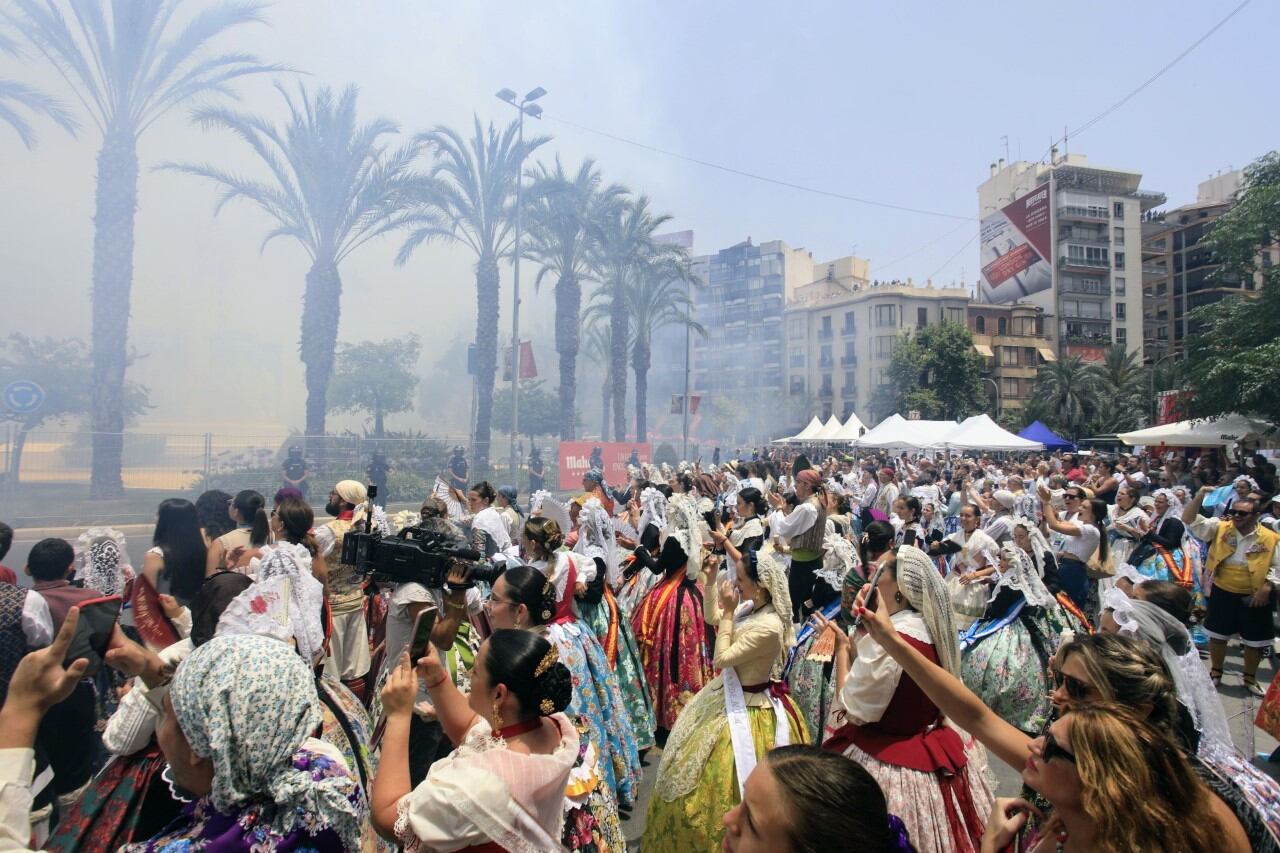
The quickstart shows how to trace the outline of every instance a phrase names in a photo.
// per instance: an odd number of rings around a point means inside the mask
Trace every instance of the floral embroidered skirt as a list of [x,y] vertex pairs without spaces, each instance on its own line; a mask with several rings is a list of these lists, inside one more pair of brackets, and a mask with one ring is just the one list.
[[813,632],[810,637],[798,646],[786,680],[790,688],[792,697],[811,732],[820,732],[832,706],[835,692],[834,683],[834,663],[808,660],[806,656],[821,632]]
[[638,648],[628,619],[623,615],[616,598],[606,591],[605,597],[593,604],[578,602],[583,619],[593,630],[615,674],[636,740],[638,749],[643,750],[655,746],[656,719],[652,696],[644,672]]
[[[1045,635],[1050,632],[1042,617],[1025,606],[1023,612],[1009,624],[964,649],[962,654],[961,679],[997,715],[1022,731],[1031,734],[1038,733],[1050,718],[1051,708],[1049,697],[1052,686],[1047,669],[1049,656],[1045,654]],[[1057,644],[1056,632],[1050,642]],[[1056,645],[1046,651],[1051,654]]]
[[703,619],[703,592],[701,583],[686,578],[681,570],[653,588],[641,603],[632,619],[632,629],[640,652],[643,669],[654,699],[658,728],[671,730],[681,711],[712,677],[712,662],[710,632]]

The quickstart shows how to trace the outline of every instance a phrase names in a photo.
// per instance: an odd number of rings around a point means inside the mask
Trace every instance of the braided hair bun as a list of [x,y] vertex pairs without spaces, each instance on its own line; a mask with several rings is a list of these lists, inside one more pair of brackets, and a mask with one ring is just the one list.
[[548,716],[563,711],[572,700],[572,679],[567,667],[559,661],[558,648],[539,635],[529,631],[514,629],[501,629],[494,632],[486,643],[488,650],[486,664],[491,688],[501,683],[515,696],[520,706],[523,717]]
[[538,696],[539,714],[546,716],[564,711],[572,702],[572,675],[564,664],[557,660],[552,663],[535,679]]
[[542,625],[550,621],[556,611],[557,595],[555,585],[540,572],[532,567],[523,565],[510,568],[503,575],[507,592],[515,605],[524,604],[534,625]]
[[558,523],[551,519],[539,516],[532,517],[525,523],[524,532],[527,537],[541,546],[548,556],[552,554],[562,546],[564,541],[564,535]]

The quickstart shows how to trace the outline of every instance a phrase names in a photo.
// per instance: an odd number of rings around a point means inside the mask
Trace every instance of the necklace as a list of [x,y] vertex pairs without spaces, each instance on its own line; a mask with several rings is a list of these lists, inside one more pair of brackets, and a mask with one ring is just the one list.
[[533,731],[541,726],[541,717],[534,717],[525,721],[509,725],[496,730],[492,733],[494,738],[507,739]]

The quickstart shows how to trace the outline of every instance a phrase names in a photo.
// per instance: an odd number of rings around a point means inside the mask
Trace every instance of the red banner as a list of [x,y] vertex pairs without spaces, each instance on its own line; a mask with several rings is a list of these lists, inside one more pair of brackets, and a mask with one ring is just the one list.
[[1160,391],[1157,396],[1158,406],[1157,425],[1162,425],[1183,420],[1186,416],[1192,393],[1184,390]]
[[[536,379],[538,375],[532,343],[528,341],[522,341],[520,345],[520,380]],[[512,351],[509,346],[503,349],[503,382],[511,382],[511,355]]]
[[[627,466],[634,451],[640,463],[650,462],[651,450],[649,443],[571,441],[559,443],[559,482],[561,490],[576,491],[581,489],[583,476],[595,465],[600,467],[608,484],[618,487],[628,482]],[[593,455],[597,458],[593,466]]]

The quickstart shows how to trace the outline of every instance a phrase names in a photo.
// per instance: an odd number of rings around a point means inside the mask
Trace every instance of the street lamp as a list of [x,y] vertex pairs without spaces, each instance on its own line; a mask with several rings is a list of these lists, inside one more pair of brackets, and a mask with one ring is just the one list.
[[995,420],[999,421],[1001,405],[1001,393],[998,383],[993,379],[989,377],[982,377],[984,382],[992,384],[996,397],[996,416]]
[[522,195],[524,150],[523,143],[523,128],[525,114],[539,120],[543,113],[542,108],[533,103],[548,93],[540,86],[529,91],[521,100],[513,90],[505,88],[496,93],[496,97],[516,108],[519,112],[518,129],[518,158],[516,182],[515,227],[513,258],[512,364],[512,412],[510,442],[510,459],[514,478],[519,464],[516,454],[516,447],[518,431],[519,398],[518,387],[521,357],[519,338],[520,266],[522,251]]

